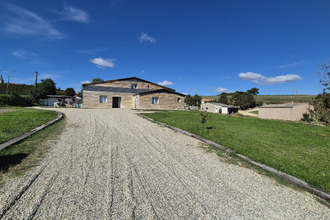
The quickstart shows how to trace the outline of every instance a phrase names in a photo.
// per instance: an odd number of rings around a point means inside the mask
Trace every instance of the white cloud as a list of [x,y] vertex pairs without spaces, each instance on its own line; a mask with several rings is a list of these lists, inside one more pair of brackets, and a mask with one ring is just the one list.
[[91,82],[87,80],[85,81],[80,81],[81,84],[84,84],[91,83]]
[[257,83],[260,81],[258,80],[262,80],[267,77],[265,77],[260,74],[255,73],[251,72],[246,72],[248,73],[240,73],[239,75],[240,79],[245,80],[250,80],[256,83]]
[[193,89],[189,88],[186,90],[189,91],[197,92],[197,89]]
[[170,81],[165,80],[161,82],[156,83],[162,86],[167,86],[174,85],[174,83]]
[[302,61],[298,62],[295,62],[291,63],[278,66],[276,67],[282,69],[284,68],[287,68],[297,66],[303,65],[306,63]]
[[106,48],[95,48],[97,49],[93,49],[79,50],[75,51],[78,53],[85,54],[94,55],[102,51],[107,50]]
[[88,23],[89,21],[89,17],[87,13],[81,10],[68,5],[69,4],[65,4],[64,9],[60,12],[55,12],[63,16],[63,19],[61,20],[66,20],[78,22],[84,23]]
[[12,17],[9,18],[9,22],[6,23],[4,30],[11,33],[23,35],[38,35],[54,39],[58,39],[63,38],[63,35],[58,31],[47,21],[35,13],[19,7],[11,5],[9,5],[8,10],[12,12]]
[[215,91],[218,93],[231,93],[235,92],[228,89],[219,87],[220,88],[216,88]]
[[245,80],[249,80],[257,84],[276,84],[288,82],[297,81],[302,80],[302,79],[299,75],[291,74],[283,75],[272,77],[266,77],[260,74],[251,72],[247,72],[245,73],[240,73],[239,75],[240,79]]
[[16,57],[19,58],[24,59],[37,55],[33,53],[28,51],[20,50],[14,50],[10,52],[12,53],[11,54]]
[[113,68],[115,66],[114,61],[114,59],[104,59],[100,57],[92,59],[91,58],[90,62],[96,64],[97,67],[102,69],[109,68]]
[[152,37],[147,34],[142,32],[139,37],[140,43],[146,42],[155,43],[156,43],[156,40]]
[[50,78],[54,80],[62,78],[62,77],[61,73],[66,73],[69,71],[62,71],[62,72],[48,73],[39,74],[38,79],[39,80],[43,79]]

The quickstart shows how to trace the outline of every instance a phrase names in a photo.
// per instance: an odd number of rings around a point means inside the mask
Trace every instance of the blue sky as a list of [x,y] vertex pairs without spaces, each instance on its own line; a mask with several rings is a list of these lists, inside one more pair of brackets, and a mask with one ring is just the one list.
[[256,86],[262,95],[307,94],[316,94],[322,91],[316,73],[320,64],[328,59],[330,48],[330,0],[315,1],[249,0],[226,1],[218,0],[168,0],[164,1],[156,0],[118,0],[70,1],[36,0],[22,1],[0,1],[0,72],[7,81],[8,75],[13,83],[34,84],[35,71],[39,71],[39,79],[52,78],[61,89],[72,87],[79,91],[82,83],[90,81],[94,78],[101,78],[108,80],[134,76],[165,85],[186,94],[212,95],[230,91],[245,91]]

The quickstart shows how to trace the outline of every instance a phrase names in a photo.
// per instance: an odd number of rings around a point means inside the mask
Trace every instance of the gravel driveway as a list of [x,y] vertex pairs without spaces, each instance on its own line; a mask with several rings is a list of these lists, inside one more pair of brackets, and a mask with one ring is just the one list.
[[208,153],[199,141],[155,124],[137,116],[134,111],[119,109],[108,110],[76,109],[60,109],[67,117],[67,125],[59,141],[51,147],[50,151],[41,164],[22,178],[13,180],[2,188],[0,193],[0,218],[5,219],[140,219],[303,219],[330,219],[330,209],[316,201],[312,195],[306,192],[298,191],[279,184],[273,180],[254,171],[240,166],[224,162],[215,153]]

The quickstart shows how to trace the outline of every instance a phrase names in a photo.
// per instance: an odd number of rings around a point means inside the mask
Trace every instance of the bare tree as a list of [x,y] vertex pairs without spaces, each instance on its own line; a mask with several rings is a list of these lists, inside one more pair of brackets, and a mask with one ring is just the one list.
[[324,93],[326,90],[330,90],[330,60],[326,61],[328,62],[323,62],[323,64],[319,66],[320,70],[320,71],[317,72],[317,74],[319,77],[321,85],[325,87],[324,89]]

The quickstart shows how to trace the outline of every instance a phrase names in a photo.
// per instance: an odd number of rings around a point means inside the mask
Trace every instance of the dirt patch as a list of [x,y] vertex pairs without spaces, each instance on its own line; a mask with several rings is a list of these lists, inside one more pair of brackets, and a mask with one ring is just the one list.
[[18,111],[14,109],[0,109],[0,115],[2,113],[11,112]]

